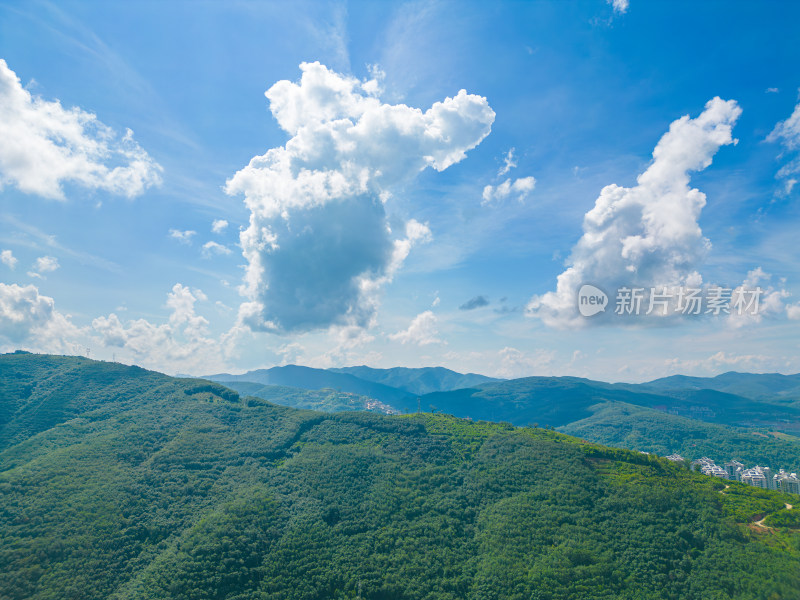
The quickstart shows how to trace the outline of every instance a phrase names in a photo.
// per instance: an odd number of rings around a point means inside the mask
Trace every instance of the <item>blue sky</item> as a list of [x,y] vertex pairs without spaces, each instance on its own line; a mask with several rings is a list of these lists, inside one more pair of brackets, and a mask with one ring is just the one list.
[[[508,377],[548,373],[636,381],[678,372],[707,375],[730,370],[800,372],[800,251],[798,247],[800,176],[800,49],[795,36],[800,6],[791,2],[595,2],[258,3],[254,2],[0,2],[0,290],[0,349],[77,353],[181,373],[237,371],[292,362],[323,367],[362,363],[380,367],[435,365]],[[612,297],[619,286],[760,287],[764,293],[758,315],[616,319],[610,310],[589,319],[578,315],[576,291],[581,283],[597,285]]]

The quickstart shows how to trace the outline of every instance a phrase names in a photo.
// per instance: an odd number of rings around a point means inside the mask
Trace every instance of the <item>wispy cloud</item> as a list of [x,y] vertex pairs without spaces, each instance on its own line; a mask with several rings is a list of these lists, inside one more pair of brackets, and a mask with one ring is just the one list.
[[218,243],[214,241],[207,241],[202,247],[202,252],[204,257],[209,258],[214,255],[230,255],[233,251],[228,247]]
[[800,176],[800,102],[798,102],[789,118],[776,124],[774,128],[767,138],[767,141],[780,143],[785,148],[781,156],[788,156],[788,160],[777,173],[776,177],[783,181],[782,195],[787,195],[791,194]]
[[121,268],[118,264],[105,258],[83,251],[73,249],[59,242],[57,236],[46,233],[36,227],[22,221],[10,214],[0,214],[0,222],[9,225],[11,233],[0,235],[0,241],[7,244],[27,247],[41,251],[49,249],[63,256],[68,256],[80,264],[93,266],[111,272],[120,272]]
[[508,173],[512,169],[517,167],[517,163],[514,157],[515,148],[511,147],[504,158],[504,164],[498,171],[498,178]]
[[193,236],[195,236],[197,232],[193,230],[187,230],[169,229],[169,237],[174,239],[181,243],[186,244],[191,244],[191,240]]

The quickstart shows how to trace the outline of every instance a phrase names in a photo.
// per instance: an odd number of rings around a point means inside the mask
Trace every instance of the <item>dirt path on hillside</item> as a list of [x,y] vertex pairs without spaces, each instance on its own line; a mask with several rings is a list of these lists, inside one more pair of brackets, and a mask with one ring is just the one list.
[[[772,527],[764,524],[764,520],[770,515],[765,515],[764,517],[759,520],[752,523],[752,525],[753,525],[766,529],[772,529]],[[786,504],[784,504],[786,510],[791,510],[793,507],[793,505],[784,503]]]

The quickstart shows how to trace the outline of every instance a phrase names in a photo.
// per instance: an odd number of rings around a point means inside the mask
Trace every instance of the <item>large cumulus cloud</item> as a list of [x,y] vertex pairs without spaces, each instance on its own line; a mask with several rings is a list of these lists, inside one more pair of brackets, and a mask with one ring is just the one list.
[[68,316],[57,311],[52,297],[42,295],[36,286],[0,283],[0,346],[7,348],[22,346],[36,351],[53,352],[76,352],[80,347],[76,341],[82,334],[78,327],[73,325]]
[[490,131],[495,116],[486,99],[462,91],[424,110],[381,102],[378,79],[363,81],[333,72],[319,63],[302,63],[300,82],[279,81],[266,92],[274,119],[291,137],[286,144],[255,157],[226,183],[228,194],[243,194],[251,214],[249,227],[241,233],[241,244],[248,263],[242,292],[247,298],[240,311],[241,320],[253,329],[283,332],[312,330],[333,325],[364,326],[373,318],[379,287],[391,278],[414,243],[431,237],[425,225],[410,220],[401,232],[391,230],[386,210],[393,189],[428,167],[441,171],[462,160]]
[[160,183],[161,168],[134,140],[130,130],[121,136],[99,121],[95,115],[76,108],[66,109],[57,101],[47,101],[31,95],[5,61],[0,58],[0,187],[11,183],[24,192],[57,199],[64,199],[62,183],[69,182],[91,189],[100,189],[129,197],[137,196],[147,188]]
[[627,188],[612,184],[603,188],[594,206],[584,217],[583,235],[572,251],[567,269],[558,276],[556,290],[532,298],[528,306],[528,314],[542,319],[544,323],[557,327],[573,327],[602,322],[613,317],[612,309],[588,321],[578,314],[576,300],[578,289],[585,283],[601,286],[609,295],[620,287],[699,286],[703,280],[697,269],[711,244],[703,235],[698,220],[706,201],[706,195],[690,186],[690,174],[707,168],[720,147],[733,143],[732,129],[741,112],[735,101],[725,101],[717,97],[709,101],[700,115],[693,119],[687,115],[673,122],[654,150],[652,163],[637,179],[637,186]]

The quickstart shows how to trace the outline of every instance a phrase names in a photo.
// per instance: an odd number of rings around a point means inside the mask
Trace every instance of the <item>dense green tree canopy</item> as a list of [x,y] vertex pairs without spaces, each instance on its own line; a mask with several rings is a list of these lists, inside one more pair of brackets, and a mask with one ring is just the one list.
[[[351,598],[392,599],[728,599],[797,598],[800,582],[800,540],[791,500],[799,497],[768,492],[691,473],[654,456],[587,443],[555,431],[460,419],[440,414],[389,416],[358,412],[326,414],[249,401],[216,384],[171,378],[139,369],[81,359],[25,355],[0,356],[0,406],[0,596],[1,600],[56,599],[217,599],[234,600]],[[773,527],[752,524],[766,515]]]

